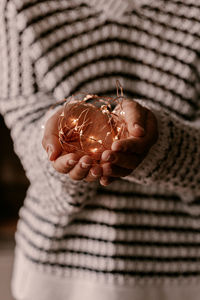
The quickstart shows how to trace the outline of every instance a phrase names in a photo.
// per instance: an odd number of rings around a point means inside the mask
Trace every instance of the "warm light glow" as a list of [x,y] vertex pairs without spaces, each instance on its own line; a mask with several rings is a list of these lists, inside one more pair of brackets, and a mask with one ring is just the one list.
[[[67,99],[59,120],[59,140],[63,149],[68,153],[77,152],[90,155],[95,161],[99,161],[102,152],[110,149],[113,142],[129,136],[124,116],[125,115],[122,104],[125,97],[123,97],[122,88],[117,81],[117,97],[100,97],[97,95],[88,94],[88,95],[83,94],[73,95]],[[121,96],[118,91],[119,87],[121,91]],[[115,105],[115,111],[111,110]]]
[[92,136],[90,136],[89,139],[95,141],[97,140]]
[[78,122],[78,119],[72,119],[72,122],[75,126]]
[[107,105],[102,105],[101,108],[102,113],[105,114],[109,114],[109,109],[108,111]]

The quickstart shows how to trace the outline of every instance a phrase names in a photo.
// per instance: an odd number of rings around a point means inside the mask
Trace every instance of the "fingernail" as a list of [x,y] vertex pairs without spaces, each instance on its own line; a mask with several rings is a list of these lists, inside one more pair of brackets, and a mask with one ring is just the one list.
[[105,161],[109,161],[110,162],[114,161],[115,157],[116,156],[112,153],[110,153],[110,155],[109,153],[105,159]]
[[74,160],[69,160],[68,163],[68,165],[73,166],[78,162]]
[[48,145],[50,146],[47,146],[47,152],[49,161],[51,158],[52,152],[53,154],[53,150],[52,146]]
[[92,165],[90,164],[89,164],[82,162],[81,165],[82,168],[86,169],[90,167]]
[[101,177],[101,182],[100,180],[101,185],[106,186],[109,184],[108,181],[108,177]]
[[120,142],[113,142],[111,150],[112,149],[114,151],[121,151],[122,150],[122,146],[118,143]]
[[142,136],[145,135],[145,131],[143,127],[140,125],[136,123],[133,125],[134,129],[139,130],[139,134]]
[[92,176],[97,177],[101,176],[102,172],[102,170],[98,168],[94,168],[90,170],[92,171],[91,172]]

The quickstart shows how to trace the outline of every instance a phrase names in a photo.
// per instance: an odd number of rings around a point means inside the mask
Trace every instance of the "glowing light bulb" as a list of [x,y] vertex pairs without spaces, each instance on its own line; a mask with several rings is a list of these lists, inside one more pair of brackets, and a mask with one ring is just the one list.
[[91,152],[95,153],[99,150],[97,148],[93,148],[92,150],[91,148]]
[[94,96],[89,94],[85,96],[83,100],[84,101],[86,101],[93,98]]
[[107,105],[102,105],[101,108],[102,113],[105,114],[109,114],[109,109],[108,111]]
[[78,119],[72,119],[72,122],[75,126],[78,122]]
[[102,140],[98,140],[98,143],[102,144]]
[[97,141],[96,140],[93,136],[90,136],[89,139],[93,141]]
[[121,128],[119,127],[117,127],[117,132],[120,132]]

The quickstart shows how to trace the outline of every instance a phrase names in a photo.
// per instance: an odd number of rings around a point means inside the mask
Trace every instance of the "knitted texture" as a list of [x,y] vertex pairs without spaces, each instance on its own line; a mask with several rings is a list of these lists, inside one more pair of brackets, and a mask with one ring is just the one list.
[[[20,219],[16,236],[17,246],[28,260],[39,270],[72,278],[82,276],[89,279],[101,280],[105,282],[131,283],[143,280],[146,284],[155,280],[181,279],[200,278],[200,207],[200,146],[199,121],[200,63],[199,59],[200,43],[200,1],[192,0],[121,1],[39,0],[0,0],[0,62],[1,66],[0,79],[0,111],[4,116],[15,143],[15,149],[21,159],[31,184],[23,207],[20,212]],[[110,95],[115,94],[115,86],[117,78],[121,83],[127,96],[140,102],[154,111],[158,120],[159,128],[159,139],[140,166],[128,177],[117,181],[105,188],[83,182],[73,182],[68,176],[56,173],[49,163],[41,145],[41,125],[49,108],[55,101],[60,100],[78,91]]]

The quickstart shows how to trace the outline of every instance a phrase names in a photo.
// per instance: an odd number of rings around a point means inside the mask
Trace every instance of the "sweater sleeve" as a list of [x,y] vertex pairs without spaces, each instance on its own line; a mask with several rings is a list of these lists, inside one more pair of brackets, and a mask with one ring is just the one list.
[[68,175],[57,173],[53,168],[47,158],[47,156],[41,145],[42,135],[42,129],[41,127],[45,120],[45,116],[49,109],[56,101],[52,93],[38,89],[35,77],[33,63],[29,57],[29,49],[27,45],[23,43],[23,32],[18,30],[17,15],[16,9],[12,1],[8,2],[3,0],[0,5],[0,34],[1,38],[0,53],[1,70],[0,75],[0,112],[4,117],[6,124],[10,128],[12,137],[14,142],[14,149],[20,158],[28,178],[31,183],[28,193],[31,197],[35,197],[39,204],[49,213],[62,215],[75,212],[81,208],[84,203],[92,198],[95,193],[95,185],[84,182],[77,182],[70,179]]
[[133,171],[131,175],[126,177],[127,180],[137,182],[141,184],[149,185],[156,184],[167,190],[177,193],[184,202],[191,202],[196,198],[200,196],[200,120],[198,117],[192,121],[187,121],[158,108],[156,105],[147,105],[145,101],[137,100],[141,105],[145,106],[153,111],[157,119],[158,124],[159,136],[158,140],[154,146],[150,150],[146,157],[138,167]]

